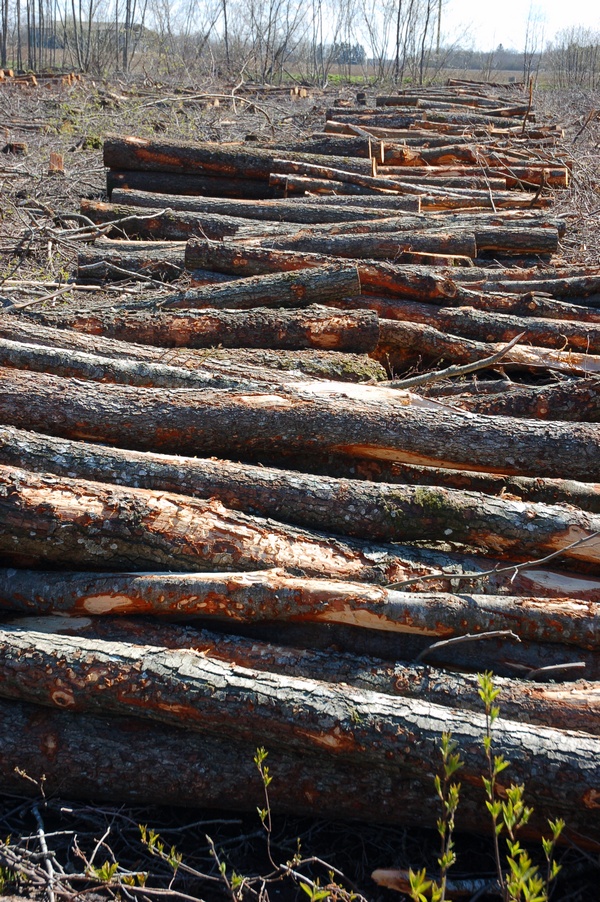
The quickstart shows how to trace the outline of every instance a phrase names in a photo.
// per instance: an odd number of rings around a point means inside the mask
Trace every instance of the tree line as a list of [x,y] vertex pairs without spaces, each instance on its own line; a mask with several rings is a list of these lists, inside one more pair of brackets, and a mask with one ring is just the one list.
[[443,0],[275,0],[81,0],[0,0],[0,66],[23,70],[74,69],[99,75],[143,71],[164,77],[193,78],[207,75],[275,83],[294,78],[324,85],[330,76],[363,76],[379,81],[423,83],[443,69],[476,70],[486,77],[499,70],[522,72],[524,78],[543,70],[558,86],[597,87],[600,82],[600,34],[576,26],[561,34],[543,50],[539,32],[528,23],[524,52],[508,51],[501,47],[486,53],[445,46],[442,40]]

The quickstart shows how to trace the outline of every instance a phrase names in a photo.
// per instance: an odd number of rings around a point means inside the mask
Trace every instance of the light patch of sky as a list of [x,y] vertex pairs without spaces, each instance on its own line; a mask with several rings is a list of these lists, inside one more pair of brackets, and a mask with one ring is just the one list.
[[523,50],[528,20],[536,27],[538,35],[543,32],[544,44],[553,40],[559,31],[579,26],[600,32],[600,7],[595,0],[571,0],[570,4],[561,0],[548,0],[530,4],[525,0],[503,0],[499,3],[492,0],[443,0],[442,26],[446,44],[455,44],[473,49],[490,50],[501,44],[507,49]]

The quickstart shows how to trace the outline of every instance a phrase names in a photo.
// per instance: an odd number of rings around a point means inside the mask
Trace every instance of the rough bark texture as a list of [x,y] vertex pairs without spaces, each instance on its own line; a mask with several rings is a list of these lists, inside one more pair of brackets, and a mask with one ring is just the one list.
[[414,251],[445,255],[456,255],[474,258],[477,254],[475,235],[471,232],[445,232],[437,233],[430,229],[420,232],[398,232],[394,234],[358,235],[296,236],[271,238],[260,241],[260,246],[277,250],[288,250],[330,255],[334,257],[393,260],[400,254],[407,251]]
[[[281,151],[258,148],[249,148],[247,144],[222,144],[206,142],[182,142],[150,140],[146,138],[109,136],[104,141],[104,165],[118,170],[139,170],[149,172],[167,172],[212,176],[267,180],[274,169],[273,161],[281,157]],[[371,175],[371,161],[350,157],[334,157],[288,152],[286,159]]]
[[[326,534],[302,530],[273,521],[227,510],[220,502],[199,500],[180,495],[35,473],[14,467],[2,467],[0,553],[5,564],[20,566],[53,566],[75,569],[154,569],[161,567],[182,573],[203,570],[249,570],[279,566],[305,575],[386,584],[428,575],[427,589],[451,591],[455,573],[480,573],[494,567],[497,561],[470,555],[452,554],[398,545],[379,545],[351,539],[333,539]],[[579,599],[596,600],[600,583],[559,574],[517,574],[510,570],[475,581],[480,591],[494,593],[510,585],[510,593],[564,596],[568,586],[577,585]]]
[[[5,339],[33,344],[53,349],[65,349],[121,360],[127,368],[132,362],[139,361],[191,370],[201,376],[204,371],[208,378],[222,379],[224,384],[234,378],[271,384],[279,378],[286,382],[302,380],[303,375],[350,382],[379,382],[386,376],[382,365],[367,356],[334,351],[322,351],[314,350],[292,351],[265,349],[232,349],[215,348],[204,350],[158,348],[46,326],[39,320],[46,318],[31,313],[34,323],[12,315],[0,316],[0,336]],[[75,355],[70,355],[73,364]],[[277,370],[283,371],[279,377]]]
[[[377,221],[380,217],[389,215],[389,211],[377,206],[346,207],[337,201],[326,204],[309,202],[316,199],[307,199],[307,203],[299,204],[297,199],[289,200],[283,199],[260,201],[251,201],[246,198],[232,200],[214,197],[204,198],[164,194],[148,191],[114,188],[112,194],[112,199],[115,204],[148,208],[163,208],[169,206],[173,209],[211,213],[219,213],[229,216],[240,216],[259,220],[292,222],[309,224],[333,222]],[[418,201],[411,199],[397,198],[396,208],[400,210],[406,208],[418,212]]]
[[135,241],[127,242],[108,239],[97,239],[93,245],[79,251],[77,259],[77,271],[78,279],[86,281],[121,280],[132,275],[137,276],[142,280],[164,282],[174,281],[183,274],[185,245],[179,242]]
[[[429,785],[431,772],[438,766],[440,733],[450,730],[467,762],[461,774],[463,785],[474,781],[480,794],[479,778],[486,769],[481,737],[485,730],[485,716],[407,698],[371,692],[299,677],[281,677],[276,674],[232,665],[188,651],[170,650],[18,630],[3,630],[0,634],[1,693],[5,697],[76,711],[131,715],[216,736],[256,742],[258,733],[267,747],[289,749],[308,753],[324,751],[333,759],[406,774]],[[528,796],[537,809],[556,816],[579,805],[595,821],[597,787],[600,780],[600,739],[595,736],[500,720],[494,726],[494,750],[511,761],[511,780],[527,783]]]
[[[264,788],[253,760],[256,743],[204,735],[132,717],[112,717],[108,726],[106,718],[1,699],[0,704],[0,769],[2,790],[20,795],[39,794],[37,785],[20,777],[18,770],[37,780],[44,776],[46,793],[115,803],[172,805],[178,807],[211,807],[254,812],[264,805]],[[268,790],[274,814],[313,814],[317,809],[322,817],[394,824],[427,823],[434,827],[440,807],[432,792],[424,790],[423,783],[396,770],[367,768],[343,763],[322,751],[313,750],[309,760],[304,753],[269,747],[269,766],[275,777]],[[572,805],[566,813],[568,838],[572,833],[579,846],[600,839],[595,810]],[[458,829],[487,829],[489,816],[474,793],[465,792],[457,816]],[[546,834],[545,812],[534,813],[529,835]]]
[[162,310],[114,311],[68,315],[57,313],[46,319],[54,325],[132,342],[167,347],[209,348],[219,346],[230,348],[302,349],[309,348],[365,353],[373,352],[379,340],[378,314],[370,310],[339,311],[316,305],[297,310],[274,310],[259,307],[248,310],[178,310],[166,312]]
[[200,196],[234,199],[242,196],[246,199],[262,200],[276,198],[280,192],[270,187],[267,181],[260,181],[255,179],[234,177],[215,177],[207,175],[167,172],[151,172],[113,169],[107,171],[107,194],[110,199],[115,189],[129,189],[147,192],[157,192],[195,197]]
[[[495,498],[472,492],[434,487],[417,487],[316,476],[293,471],[226,462],[135,452],[38,435],[0,426],[0,463],[63,476],[75,473],[81,478],[142,488],[174,492],[205,499],[217,499],[230,508],[313,529],[378,541],[448,540],[518,559],[539,557],[564,547],[578,535],[587,535],[600,529],[600,520],[577,509],[521,502],[510,498]],[[566,557],[586,561],[600,561],[600,540],[593,540],[564,553]]]
[[600,384],[597,379],[575,380],[548,386],[535,387],[510,383],[500,392],[489,395],[478,394],[458,395],[450,400],[451,404],[472,412],[489,415],[518,416],[541,419],[564,420],[576,422],[600,422]]
[[[506,596],[395,591],[372,585],[331,580],[291,577],[281,570],[218,574],[190,574],[59,573],[0,569],[0,606],[2,610],[34,615],[70,614],[75,628],[85,625],[78,616],[95,618],[118,615],[149,615],[184,620],[197,619],[226,622],[230,626],[238,622],[282,621],[348,624],[363,629],[430,637],[430,641],[497,630],[510,630],[524,640],[574,646],[592,651],[600,649],[600,607],[598,603],[579,601],[567,597],[555,599]],[[157,627],[158,639],[149,641],[155,626],[141,623],[138,636],[142,643],[170,647],[169,627]],[[237,662],[248,667],[243,646]],[[338,670],[333,662],[325,671],[334,675]],[[235,640],[228,661],[235,663]],[[339,673],[336,681],[345,681],[347,675]],[[108,639],[104,633],[88,634]],[[59,616],[57,631],[63,632]]]
[[347,457],[395,460],[407,463],[522,475],[544,476],[595,481],[600,479],[600,430],[595,424],[548,423],[507,417],[481,417],[441,413],[392,390],[384,391],[375,386],[337,386],[310,382],[289,392],[245,394],[228,391],[167,390],[81,382],[66,378],[7,369],[0,373],[0,419],[6,424],[70,438],[94,440],[123,447],[196,455],[252,458],[253,454],[332,453]]
[[[410,322],[400,322],[380,319],[380,342],[374,356],[393,373],[400,373],[425,361],[444,361],[444,365],[469,363],[485,359],[505,348],[505,343],[489,343],[444,333],[432,326]],[[502,362],[503,368],[529,369],[539,373],[540,369],[561,372],[574,376],[586,376],[600,373],[600,355],[556,350],[517,344],[507,353]],[[581,476],[576,478],[589,479],[594,477]],[[541,472],[537,475],[551,475]]]

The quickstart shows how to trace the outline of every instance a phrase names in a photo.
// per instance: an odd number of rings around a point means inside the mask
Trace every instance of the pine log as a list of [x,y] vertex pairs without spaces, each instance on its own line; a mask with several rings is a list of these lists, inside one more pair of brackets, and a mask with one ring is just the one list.
[[[273,161],[281,157],[280,151],[254,147],[250,150],[247,144],[223,144],[208,142],[187,142],[150,139],[135,137],[108,136],[104,142],[103,158],[105,166],[119,170],[132,170],[194,174],[223,177],[241,177],[247,179],[268,180],[270,172],[274,171]],[[287,152],[286,160],[333,167],[370,176],[372,171],[371,160],[364,160],[354,157],[334,157],[323,155]]]
[[[424,252],[433,254],[465,256],[472,258],[478,256],[475,236],[472,232],[455,230],[442,232],[431,230],[422,231],[403,231],[394,233],[331,235],[321,237],[316,234],[307,236],[300,234],[288,237],[259,239],[253,243],[265,248],[322,254],[352,259],[365,258],[380,260],[394,260],[398,255],[410,251]],[[252,239],[243,242],[244,246],[252,245]]]
[[470,175],[431,175],[428,171],[422,175],[405,175],[402,170],[409,167],[396,167],[390,166],[380,166],[379,175],[387,177],[392,177],[406,183],[414,183],[424,186],[430,186],[438,188],[462,188],[495,191],[505,191],[508,186],[506,178],[479,173]]
[[275,171],[271,173],[269,179],[269,185],[274,189],[279,189],[286,198],[288,194],[353,195],[363,197],[393,196],[419,194],[418,190],[398,190],[397,186],[388,183],[383,179],[371,178],[367,179],[367,176],[357,176],[360,182],[310,175],[293,174]]
[[[326,534],[299,530],[273,521],[232,512],[216,501],[205,502],[181,495],[43,474],[5,466],[0,469],[2,523],[7,526],[0,533],[0,556],[5,566],[119,570],[164,568],[174,572],[198,572],[204,570],[252,570],[279,566],[305,575],[380,584],[425,578],[427,591],[452,591],[456,574],[469,574],[471,578],[463,582],[467,589],[472,583],[484,594],[504,593],[561,597],[575,586],[581,600],[599,600],[600,582],[565,573],[520,571],[515,577],[513,568],[496,574],[494,559],[395,545],[382,545],[351,539],[334,539]],[[484,579],[471,575],[491,571]]]
[[[537,558],[568,545],[568,537],[589,534],[600,529],[598,518],[573,508],[527,503],[508,497],[493,498],[471,491],[434,487],[425,488],[328,477],[230,462],[129,451],[67,440],[0,426],[0,463],[63,476],[75,473],[81,478],[160,491],[168,491],[204,499],[217,499],[230,508],[303,527],[382,542],[447,539],[515,560]],[[565,552],[565,558],[596,562],[600,555],[600,542],[591,541]]]
[[[163,194],[148,191],[124,190],[115,188],[112,193],[112,200],[115,204],[148,208],[159,208],[170,207],[179,210],[236,216],[252,219],[304,223],[364,221],[376,220],[390,214],[377,207],[346,208],[336,202],[325,204],[310,203],[298,204],[297,199],[268,200],[260,202],[243,199],[232,200],[213,197],[205,198]],[[411,212],[418,212],[417,205],[412,199],[405,199],[410,201]],[[403,208],[405,198],[398,198],[398,210]]]
[[403,306],[398,305],[395,312],[397,318],[428,325],[441,331],[481,341],[507,342],[525,332],[524,341],[540,347],[571,349],[596,354],[600,353],[600,324],[588,323],[582,324],[562,320],[558,322],[533,316],[519,317],[498,312],[491,313],[467,307],[448,307],[434,308],[430,305],[404,302]]
[[155,280],[165,282],[174,281],[183,274],[185,244],[180,242],[136,241],[114,241],[102,238],[95,241],[94,245],[79,251],[77,259],[77,276],[79,280],[91,281],[139,279],[143,281]]
[[357,135],[349,136],[335,136],[324,133],[313,134],[300,141],[270,144],[268,149],[296,153],[306,153],[330,156],[345,157],[358,157],[366,159],[373,157],[379,162],[383,162],[383,147],[382,142]]
[[106,179],[107,185],[107,196],[111,199],[114,189],[130,189],[140,191],[152,191],[170,194],[196,197],[237,198],[260,200],[270,199],[277,196],[276,190],[270,187],[267,181],[260,181],[252,178],[228,177],[216,177],[194,173],[168,172],[152,172],[117,169],[113,168],[107,171]]
[[228,236],[252,237],[271,234],[275,235],[285,230],[285,225],[265,223],[260,225],[254,220],[228,216],[213,213],[178,211],[162,208],[147,210],[87,199],[81,199],[80,212],[95,224],[115,223],[109,233],[109,237],[123,237],[150,240],[154,239],[174,241],[185,241],[192,236],[203,236],[216,241]]
[[357,269],[352,264],[337,264],[316,269],[306,269],[295,272],[270,274],[239,279],[223,284],[211,285],[170,295],[162,295],[137,301],[122,302],[119,306],[123,308],[154,306],[163,309],[200,309],[204,308],[229,309],[248,309],[258,307],[305,307],[314,303],[324,304],[340,298],[351,299],[360,294],[361,288]]
[[[431,326],[421,324],[380,319],[380,342],[374,356],[395,373],[401,372],[424,361],[444,360],[446,365],[469,363],[484,359],[500,351],[504,344],[483,342],[443,333]],[[574,376],[585,376],[600,373],[600,356],[568,351],[559,351],[516,344],[506,355],[502,362],[503,368],[513,368],[537,371],[541,369],[565,373]]]
[[511,384],[501,393],[487,396],[481,395],[460,396],[452,398],[452,404],[479,414],[511,416],[569,421],[592,422],[600,422],[600,382],[595,378],[573,382],[569,381],[548,386],[534,387],[515,384]]
[[[294,349],[313,348],[361,353],[368,353],[374,350],[379,340],[378,316],[370,310],[339,311],[315,305],[299,309],[289,310],[257,307],[249,310],[177,310],[101,311],[93,313],[54,315],[50,320],[54,325],[142,344],[149,344],[161,347],[211,348],[218,345],[228,348],[271,348]],[[68,373],[68,360],[64,370]]]
[[[44,634],[35,631],[3,630],[0,637],[1,696],[74,711],[126,716],[130,715],[224,738],[264,743],[268,747],[296,750],[308,754],[325,750],[333,760],[359,763],[368,768],[398,771],[427,785],[439,762],[439,743],[442,732],[449,731],[465,755],[465,766],[461,773],[463,787],[475,783],[480,804],[480,775],[486,771],[481,737],[485,732],[485,716],[418,701],[295,677],[282,677],[224,663],[194,653]],[[510,761],[510,780],[526,784],[529,798],[541,813],[565,814],[576,806],[584,808],[593,826],[596,793],[599,779],[600,739],[590,735],[500,720],[494,726],[494,751]]]
[[594,481],[600,480],[600,431],[595,424],[550,423],[509,417],[486,417],[442,412],[410,397],[383,392],[375,386],[338,387],[309,382],[294,390],[268,394],[225,391],[141,388],[88,382],[4,368],[1,375],[0,422],[73,439],[89,439],[131,448],[207,456],[216,455],[251,459],[254,454],[329,453],[355,458],[372,458],[487,472],[566,478]]
[[[167,649],[192,650],[230,665],[286,676],[294,676],[335,684],[345,683],[357,689],[398,696],[480,713],[482,706],[476,675],[445,672],[428,666],[413,665],[331,651],[293,648],[221,633],[126,617],[52,616],[54,615],[11,618],[4,621],[6,627],[112,642],[129,643]],[[579,680],[563,685],[542,685],[520,680],[495,677],[494,683],[500,694],[501,711],[505,719],[563,730],[575,731],[600,736],[600,689],[597,683]],[[90,575],[95,585],[99,576]]]
[[[61,573],[0,569],[0,606],[1,610],[36,615],[68,614],[73,617],[74,629],[87,628],[78,618],[113,615],[147,615],[187,620],[200,618],[232,624],[239,622],[282,621],[350,624],[362,629],[425,635],[432,640],[509,629],[525,640],[569,645],[594,651],[600,649],[600,605],[568,598],[557,599],[504,596],[395,591],[376,586],[330,580],[292,577],[279,570],[240,573],[177,575],[173,574]],[[150,627],[143,622],[137,634],[141,644],[152,644]],[[171,647],[166,626],[156,645]],[[238,663],[248,666],[248,653],[238,656]],[[105,633],[92,632],[89,637],[113,638]],[[213,655],[213,649],[199,649]],[[335,674],[336,666],[326,669]],[[600,728],[600,706],[597,713]],[[59,622],[57,631],[64,632]]]
[[295,351],[252,349],[232,349],[214,348],[209,350],[175,349],[160,349],[147,345],[140,345],[94,335],[81,334],[70,330],[53,328],[41,323],[47,319],[44,314],[34,315],[30,309],[33,322],[8,314],[0,317],[0,338],[49,348],[68,349],[115,359],[143,361],[205,373],[208,378],[221,379],[223,383],[236,379],[263,383],[270,385],[279,380],[287,383],[304,379],[303,374],[317,378],[350,382],[379,382],[386,376],[381,365],[365,355],[356,355],[344,352],[311,350]]

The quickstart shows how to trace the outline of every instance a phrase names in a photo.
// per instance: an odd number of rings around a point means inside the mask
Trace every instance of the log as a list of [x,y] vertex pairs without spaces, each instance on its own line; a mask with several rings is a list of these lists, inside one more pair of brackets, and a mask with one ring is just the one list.
[[382,142],[361,136],[335,136],[324,133],[313,134],[300,141],[281,144],[275,143],[269,145],[269,149],[295,153],[306,153],[342,157],[360,157],[366,159],[373,157],[379,162],[383,162],[383,147]]
[[289,194],[352,195],[363,197],[371,197],[419,194],[417,190],[412,191],[408,190],[402,191],[398,190],[397,186],[387,183],[384,179],[370,178],[359,176],[361,183],[330,177],[326,177],[291,174],[286,174],[282,172],[271,172],[269,179],[269,184],[273,189],[277,189],[283,193],[286,198]]
[[[47,795],[134,805],[157,804],[179,808],[214,808],[255,813],[264,805],[264,786],[254,763],[256,744],[198,734],[132,717],[101,717],[0,699],[0,769],[2,790],[21,797],[40,794],[37,784],[43,775]],[[435,825],[440,806],[432,791],[425,791],[422,784],[393,771],[343,764],[322,751],[313,751],[309,763],[305,754],[269,748],[268,764],[274,778],[268,790],[274,815],[314,815],[339,820],[394,824],[415,823]],[[457,814],[458,828],[488,830],[489,816],[479,801],[463,798]],[[595,827],[587,811],[568,814],[567,839],[573,836],[579,845],[592,846]],[[535,814],[526,830],[530,836],[546,835],[547,827],[543,812]],[[90,761],[102,761],[102,768],[90,768]],[[33,782],[22,779],[23,771],[33,778]],[[404,805],[397,806],[396,799],[403,798]]]
[[[442,360],[454,364],[463,364],[482,360],[500,351],[505,344],[482,342],[443,333],[428,325],[380,319],[380,342],[374,356],[393,372],[400,372],[424,361]],[[600,373],[600,356],[568,351],[560,351],[517,344],[508,352],[502,362],[503,368],[513,368],[537,371],[541,369],[565,373],[572,376],[586,376]]]
[[115,222],[114,227],[107,233],[111,237],[139,238],[145,240],[154,240],[185,241],[192,236],[202,236],[215,240],[219,240],[227,236],[252,237],[279,233],[286,228],[280,224],[259,224],[255,221],[213,213],[177,211],[167,208],[149,210],[85,199],[81,199],[80,212],[95,224],[102,225]]
[[[200,572],[204,570],[251,570],[281,567],[310,576],[383,584],[427,576],[426,585],[429,591],[451,591],[455,575],[486,573],[498,564],[492,559],[396,545],[382,545],[351,539],[334,539],[327,534],[301,530],[269,520],[230,511],[216,501],[207,502],[175,494],[36,473],[3,465],[0,471],[2,523],[6,525],[0,533],[0,558],[5,566],[132,571],[132,565],[141,570],[168,569],[172,572]],[[503,591],[563,597],[567,586],[578,586],[580,599],[597,600],[600,596],[600,582],[567,573],[516,574],[512,567],[505,572],[465,581],[467,587],[473,580],[481,592],[493,594]]]
[[600,422],[600,382],[596,379],[586,379],[539,387],[511,384],[503,392],[490,396],[477,395],[459,396],[452,399],[452,404],[479,414],[511,416],[570,421]]
[[[415,592],[400,592],[376,586],[330,580],[292,577],[279,570],[237,573],[177,575],[171,574],[63,573],[0,569],[0,609],[32,616],[14,622],[35,629],[41,615],[62,615],[46,618],[58,622],[50,631],[66,632],[72,617],[73,630],[93,638],[116,639],[175,648],[171,627],[140,623],[136,636],[100,631],[99,618],[142,614],[160,618],[215,621],[231,626],[238,622],[278,621],[349,624],[362,629],[424,635],[433,643],[436,639],[484,633],[496,630],[511,630],[524,640],[567,645],[596,652],[600,647],[600,605],[573,599]],[[235,653],[239,638],[229,640],[233,651],[192,643],[186,633],[178,647],[192,647],[241,666],[257,666],[257,655],[240,642],[240,655]],[[353,684],[354,680],[333,663],[302,675]],[[393,693],[392,680],[371,683],[368,688]],[[278,669],[275,654],[262,667],[292,674],[292,668]],[[600,734],[600,693],[596,713],[595,733]],[[405,688],[411,680],[405,679],[400,695],[414,695]],[[469,710],[479,709],[479,704],[470,704]],[[159,635],[156,641],[152,638],[152,629]],[[592,704],[594,693],[586,693]],[[115,630],[122,628],[117,618]]]
[[97,239],[93,245],[79,251],[77,258],[77,279],[84,281],[93,281],[139,279],[145,281],[169,282],[177,279],[184,273],[184,258],[185,244],[180,242],[136,241],[113,241],[109,239]]
[[[272,518],[302,527],[382,542],[447,539],[515,560],[537,558],[568,545],[568,536],[591,534],[600,528],[599,519],[574,508],[526,503],[510,497],[491,498],[476,492],[430,486],[426,488],[334,478],[246,464],[130,451],[52,437],[0,426],[0,463],[63,476],[74,474],[85,479],[218,500],[231,509]],[[597,562],[600,554],[600,542],[591,541],[563,553],[568,559]]]
[[[435,254],[464,256],[472,258],[478,255],[475,236],[472,232],[455,230],[443,232],[425,230],[423,231],[405,231],[393,233],[335,235],[320,236],[316,235],[260,239],[254,243],[264,248],[323,254],[351,259],[366,258],[377,260],[393,260],[400,254],[412,251]],[[244,241],[244,247],[252,243]]]
[[249,178],[231,177],[215,177],[195,173],[151,172],[116,169],[107,170],[106,180],[107,186],[107,196],[111,199],[114,189],[130,189],[140,191],[153,191],[162,193],[195,197],[238,198],[262,200],[276,197],[277,193],[267,182]]
[[444,332],[465,337],[479,341],[508,342],[517,336],[525,333],[524,340],[536,346],[552,348],[571,349],[597,355],[600,350],[600,324],[588,323],[582,324],[563,320],[555,322],[551,320],[532,316],[522,317],[495,312],[493,314],[467,307],[448,307],[434,308],[430,305],[405,302],[401,308],[399,304],[395,310],[397,318],[424,324]]
[[425,465],[522,475],[544,476],[594,481],[600,478],[600,433],[595,424],[548,423],[510,417],[485,417],[443,412],[417,400],[372,386],[335,387],[311,382],[292,392],[246,394],[227,391],[190,392],[187,388],[166,390],[84,382],[50,375],[4,369],[1,374],[0,422],[75,439],[89,439],[131,448],[207,456],[215,455],[251,459],[253,455],[328,452],[347,457],[385,459]]
[[[175,310],[103,311],[79,314],[58,314],[48,318],[53,325],[106,336],[136,343],[165,347],[210,348],[218,345],[228,348],[270,348],[294,349],[313,348],[361,353],[370,353],[377,346],[379,335],[378,316],[370,310],[338,311],[316,305],[299,309],[291,310],[274,310],[258,307],[248,310]],[[69,370],[66,360],[65,374]]]
[[357,270],[353,264],[336,264],[315,269],[306,269],[290,273],[276,273],[233,280],[228,283],[211,285],[170,295],[162,295],[130,301],[122,301],[119,305],[121,309],[148,306],[170,309],[199,309],[203,308],[230,309],[248,309],[258,307],[305,307],[311,304],[325,304],[329,301],[341,298],[353,298],[360,294],[361,288]]
[[[484,715],[298,677],[284,677],[229,665],[194,653],[44,634],[35,631],[3,630],[0,637],[1,696],[74,711],[137,717],[215,736],[255,742],[258,733],[266,746],[311,753],[326,750],[331,759],[402,773],[428,786],[438,765],[440,733],[449,730],[466,756],[461,776],[464,787],[475,784],[477,799],[481,806],[479,780],[486,767],[481,737],[486,732]],[[566,814],[574,808],[585,808],[594,830],[594,799],[599,778],[600,738],[589,735],[500,720],[494,726],[494,750],[511,762],[511,780],[527,784],[528,796],[540,813]]]
[[[280,151],[254,147],[250,150],[247,144],[223,144],[208,142],[187,142],[150,139],[130,136],[109,136],[104,141],[103,160],[106,167],[121,170],[136,170],[149,172],[197,174],[207,176],[267,180],[274,169],[273,161],[281,157]],[[286,152],[286,160],[333,167],[370,176],[372,171],[371,161],[353,157],[334,157],[323,155]]]
[[[243,199],[228,199],[213,197],[205,198],[163,194],[147,191],[115,188],[112,193],[112,200],[115,204],[148,208],[163,208],[169,206],[173,209],[194,212],[217,213],[227,216],[238,216],[250,219],[304,223],[366,221],[378,219],[389,214],[376,207],[346,208],[336,201],[325,204],[309,203],[299,205],[298,198],[292,199],[268,200],[260,202]],[[410,198],[398,198],[397,211],[407,207],[409,212],[418,212],[418,202]]]
[[[426,183],[444,178],[464,181],[469,186],[476,187],[472,180],[484,180],[485,184],[480,186],[501,189],[510,189],[526,187],[530,189],[542,185],[546,187],[567,188],[569,183],[569,169],[565,166],[530,162],[527,166],[515,163],[505,164],[481,163],[474,165],[451,164],[439,166],[407,165],[395,166],[395,160],[404,158],[406,149],[401,145],[396,146],[385,144],[386,161],[378,169],[382,176],[388,175],[405,180],[420,177]],[[411,152],[418,152],[417,142],[412,141],[409,145]],[[436,143],[428,142],[431,147]],[[495,181],[502,183],[495,185]]]
[[132,359],[205,373],[210,378],[221,378],[223,382],[234,379],[272,384],[278,380],[288,382],[303,380],[302,374],[319,378],[352,382],[379,382],[386,376],[382,365],[366,356],[334,351],[321,351],[315,350],[295,351],[252,349],[232,349],[214,348],[209,351],[188,349],[160,349],[147,345],[139,345],[99,336],[82,334],[69,330],[53,328],[42,324],[43,313],[36,317],[30,310],[33,322],[8,314],[0,318],[0,338],[57,349],[65,349],[117,359]]
[[[7,626],[66,635],[80,635],[88,638],[176,649],[191,649],[229,664],[288,676],[298,676],[335,684],[346,683],[358,689],[411,698],[480,713],[482,706],[475,674],[451,673],[428,666],[391,662],[371,657],[346,654],[329,649],[325,651],[289,647],[206,630],[126,617],[53,616],[47,615],[12,618],[6,621]],[[593,735],[600,735],[598,687],[596,683],[579,680],[561,685],[496,677],[494,682],[499,691],[503,718],[560,729],[576,730]],[[88,583],[100,587],[101,575],[88,574]]]

